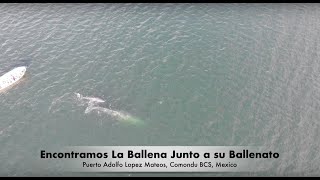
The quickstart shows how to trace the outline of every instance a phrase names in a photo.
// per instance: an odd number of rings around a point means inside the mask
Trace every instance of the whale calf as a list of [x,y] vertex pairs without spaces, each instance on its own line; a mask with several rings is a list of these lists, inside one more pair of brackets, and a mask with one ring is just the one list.
[[104,113],[113,117],[117,119],[116,120],[133,124],[143,124],[143,121],[140,119],[133,116],[128,113],[123,112],[114,110],[104,107],[98,106],[98,104],[105,103],[105,101],[99,98],[95,97],[86,97],[78,93],[75,93],[76,97],[82,102],[82,105],[87,105],[86,109],[85,109],[84,113],[87,114],[94,112],[95,112],[99,113],[97,114]]
[[97,103],[101,103],[105,102],[105,101],[99,98],[95,97],[85,97],[82,95],[78,93],[75,93],[77,97],[78,98],[82,100],[89,100],[87,101]]

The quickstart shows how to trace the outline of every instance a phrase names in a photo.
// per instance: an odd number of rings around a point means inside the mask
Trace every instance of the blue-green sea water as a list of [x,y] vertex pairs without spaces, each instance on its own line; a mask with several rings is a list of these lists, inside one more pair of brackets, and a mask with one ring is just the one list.
[[[9,90],[0,94],[0,176],[139,176],[150,175],[167,176],[171,175],[190,176],[226,176],[250,175],[269,176],[319,176],[320,168],[320,43],[320,4],[0,4],[0,73],[3,74],[24,60],[30,62],[25,79]],[[58,165],[51,163],[47,168],[39,165],[33,161],[39,154],[39,149],[69,146],[92,146],[132,145],[231,146],[266,146],[281,154],[281,159],[273,163],[265,163],[266,172],[236,173],[158,173],[98,173],[94,174],[62,172]],[[105,101],[106,107],[129,113],[143,122],[143,127],[114,121],[113,117],[103,113],[85,113],[85,107],[80,105],[74,98],[74,93],[101,98]]]

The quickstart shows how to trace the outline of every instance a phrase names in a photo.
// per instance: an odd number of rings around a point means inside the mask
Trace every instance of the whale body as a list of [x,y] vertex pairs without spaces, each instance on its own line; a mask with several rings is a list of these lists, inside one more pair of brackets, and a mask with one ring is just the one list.
[[107,114],[116,118],[116,120],[123,122],[127,122],[128,123],[137,125],[140,124],[144,124],[142,120],[131,115],[127,113],[110,109],[105,107],[98,106],[98,104],[102,103],[106,102],[105,101],[99,98],[95,97],[85,97],[78,93],[75,93],[75,94],[80,102],[85,103],[81,105],[83,105],[87,104],[87,106],[84,112],[86,114],[92,113],[93,112],[97,112],[98,114],[103,113]]
[[88,102],[95,103],[101,103],[105,102],[105,101],[99,98],[95,97],[85,97],[78,93],[75,93],[77,97],[78,98],[82,100],[87,100]]

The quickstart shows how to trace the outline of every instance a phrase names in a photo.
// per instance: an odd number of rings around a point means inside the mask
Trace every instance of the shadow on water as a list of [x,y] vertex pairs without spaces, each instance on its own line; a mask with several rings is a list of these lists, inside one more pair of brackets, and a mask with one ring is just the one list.
[[1,65],[0,68],[1,66],[0,71],[0,76],[13,69],[16,67],[22,66],[26,66],[27,68],[31,66],[32,62],[32,59],[30,58],[22,58],[24,59],[17,60],[17,61],[13,63],[9,63],[12,64],[8,66],[4,65]]
[[24,66],[29,67],[31,65],[32,61],[32,59],[30,58],[24,58],[26,59],[22,59],[18,62],[17,62],[15,66],[17,67],[18,66]]

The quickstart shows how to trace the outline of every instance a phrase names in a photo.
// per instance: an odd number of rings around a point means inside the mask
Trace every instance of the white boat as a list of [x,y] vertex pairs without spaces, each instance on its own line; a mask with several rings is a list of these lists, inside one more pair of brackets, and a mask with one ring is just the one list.
[[0,77],[0,91],[1,91],[19,82],[25,74],[27,68],[24,66],[19,66],[21,67],[17,67],[6,73]]

